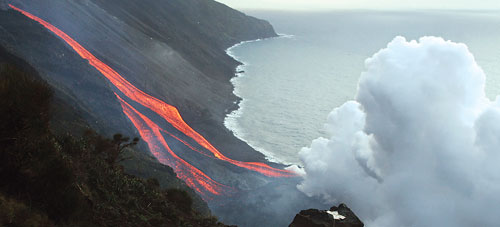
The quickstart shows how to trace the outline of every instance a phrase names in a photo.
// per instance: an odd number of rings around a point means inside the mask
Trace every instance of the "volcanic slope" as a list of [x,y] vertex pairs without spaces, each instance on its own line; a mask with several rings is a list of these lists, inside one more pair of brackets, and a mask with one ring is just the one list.
[[[225,54],[224,50],[231,45],[243,40],[271,37],[276,35],[269,23],[245,15],[211,0],[156,1],[150,0],[138,2],[133,0],[119,1],[115,0],[105,1],[94,0],[80,1],[52,1],[44,0],[33,2],[14,0],[8,2],[40,17],[62,30],[139,89],[177,108],[188,125],[203,136],[229,159],[250,162],[264,162],[263,156],[235,137],[223,125],[224,115],[235,107],[234,103],[237,99],[233,94],[229,80],[233,75],[235,67],[238,63]],[[140,135],[123,112],[120,104],[113,92],[117,92],[110,83],[66,44],[35,22],[12,10],[0,11],[0,43],[5,49],[26,60],[52,85],[72,103],[84,110],[83,116],[92,126],[107,135],[118,132],[129,135]],[[164,121],[161,127],[175,135],[165,140],[179,156],[201,170],[216,181],[237,189],[240,198],[254,196],[259,198],[245,199],[255,204],[261,201],[268,201],[265,196],[270,193],[250,193],[254,188],[265,187],[274,190],[278,183],[269,184],[271,180],[261,174],[195,152],[176,137],[195,146],[195,151],[204,149]],[[126,101],[155,122],[163,122],[158,115],[134,102]],[[219,215],[234,216],[227,219],[234,224],[243,219],[229,213],[226,206],[214,210]],[[294,179],[285,186],[294,189]],[[257,215],[265,212],[261,209],[253,212]],[[236,201],[229,204],[247,206]],[[5,8],[6,2],[0,2],[0,6]],[[246,209],[230,209],[238,212]],[[142,147],[147,149],[146,144],[142,143]],[[286,211],[293,214],[297,211]],[[250,217],[248,221],[256,220]]]
[[[34,2],[30,1],[15,0],[10,3],[38,16],[62,30],[140,89],[178,108],[184,119],[188,124],[214,144],[233,160],[262,161],[263,157],[235,138],[222,124],[225,114],[235,107],[234,103],[237,99],[232,92],[233,87],[229,82],[238,63],[225,54],[224,50],[231,45],[244,40],[269,37],[276,35],[269,23],[245,15],[215,1],[181,0],[160,1],[148,0],[139,2],[130,0],[122,1],[57,1],[43,0]],[[25,33],[19,34],[27,29],[17,25],[18,21],[7,17],[0,24],[4,31],[0,43],[7,49],[20,57],[35,58],[34,52],[41,52],[57,47],[45,45],[44,41]],[[71,70],[62,73],[66,80],[61,86],[75,93],[76,99],[87,99],[88,94],[80,94],[72,77],[67,75]],[[56,67],[49,67],[38,59],[30,63],[40,71],[54,71]],[[59,53],[58,59],[50,58],[43,60],[55,64],[72,65]],[[93,114],[103,112],[104,106],[99,107],[93,102],[87,105]],[[114,96],[106,96],[102,102],[116,103]],[[109,90],[109,84],[98,82],[97,88]],[[117,110],[114,115],[108,114],[96,118],[109,120],[109,116],[118,116]],[[36,46],[26,45],[30,39],[36,39]],[[61,77],[54,80],[61,84]],[[118,129],[117,125],[112,128]]]

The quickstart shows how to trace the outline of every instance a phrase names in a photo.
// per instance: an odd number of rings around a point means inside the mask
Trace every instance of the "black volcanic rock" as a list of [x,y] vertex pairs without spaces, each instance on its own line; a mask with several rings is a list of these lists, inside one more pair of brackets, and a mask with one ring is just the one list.
[[[363,227],[364,225],[358,217],[344,204],[341,204],[337,207],[333,206],[329,211],[313,209],[303,210],[298,214],[297,214],[292,222],[288,227]],[[335,218],[331,212],[338,212],[338,216],[339,215],[343,216]]]
[[325,211],[314,209],[309,209],[307,210],[303,210],[298,214],[295,217],[293,221],[289,226],[292,227],[325,227],[334,226],[334,220],[332,216],[330,215]]
[[330,208],[330,211],[335,211],[339,213],[337,214],[344,216],[345,218],[346,219],[341,219],[335,220],[335,226],[340,227],[340,226],[345,227],[360,227],[364,226],[364,225],[358,217],[353,213],[351,209],[349,209],[345,204],[341,204],[337,207],[334,206]]

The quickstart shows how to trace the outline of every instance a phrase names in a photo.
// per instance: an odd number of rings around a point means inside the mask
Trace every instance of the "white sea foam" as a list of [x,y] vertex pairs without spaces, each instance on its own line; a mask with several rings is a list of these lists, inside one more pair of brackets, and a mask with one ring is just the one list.
[[244,129],[239,125],[238,120],[243,113],[246,101],[242,98],[240,93],[238,79],[245,76],[245,72],[246,68],[251,63],[245,62],[238,57],[234,52],[235,49],[245,44],[263,41],[280,38],[293,38],[295,35],[279,34],[278,33],[278,37],[274,37],[262,39],[251,40],[247,41],[243,41],[234,45],[230,47],[226,50],[226,54],[233,58],[241,63],[236,69],[235,77],[231,78],[230,82],[232,83],[234,88],[233,93],[242,100],[238,104],[238,108],[226,115],[224,122],[225,127],[232,131],[235,136],[246,143],[251,147],[257,151],[265,155],[266,160],[272,162],[279,163],[287,165],[291,165],[291,168],[295,169],[299,169],[297,166],[286,163],[282,160],[278,159],[273,153],[261,147],[255,145],[251,140],[245,139],[246,133]]

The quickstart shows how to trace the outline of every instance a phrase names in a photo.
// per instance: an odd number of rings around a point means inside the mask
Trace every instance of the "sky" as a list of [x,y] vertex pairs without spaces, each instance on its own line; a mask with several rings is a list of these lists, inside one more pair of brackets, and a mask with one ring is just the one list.
[[341,9],[468,9],[472,10],[483,9],[500,9],[500,0],[216,0],[233,8],[240,9],[257,9],[302,10],[318,10]]

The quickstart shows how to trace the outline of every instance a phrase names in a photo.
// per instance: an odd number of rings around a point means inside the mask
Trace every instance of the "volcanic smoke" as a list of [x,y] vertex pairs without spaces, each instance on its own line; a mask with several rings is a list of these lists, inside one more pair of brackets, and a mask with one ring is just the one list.
[[[88,60],[90,65],[94,67],[125,95],[132,100],[151,110],[163,118],[175,128],[198,143],[202,147],[209,151],[211,155],[196,149],[188,143],[175,136],[163,129],[132,107],[117,95],[122,105],[123,111],[132,122],[148,145],[153,155],[163,164],[170,165],[179,176],[183,180],[201,194],[205,199],[208,198],[206,191],[213,195],[218,195],[228,191],[228,187],[218,183],[196,168],[176,155],[170,148],[161,133],[161,131],[165,132],[186,145],[194,151],[205,155],[209,155],[237,166],[258,172],[269,177],[293,177],[297,175],[291,171],[273,168],[264,163],[256,162],[246,162],[233,160],[225,156],[201,135],[185,123],[176,107],[170,105],[138,89],[110,67],[97,58],[68,35],[56,27],[45,21],[27,12],[9,4],[11,8],[36,21],[61,38],[69,45],[84,59]],[[166,154],[161,152],[162,148],[166,150]]]
[[304,179],[298,188],[309,196],[319,196],[329,203],[347,202],[367,226],[404,226],[421,227],[444,226],[462,227],[477,226],[500,226],[500,198],[498,194],[500,187],[499,165],[500,161],[500,95],[492,102],[485,94],[486,76],[465,44],[456,43],[437,37],[426,37],[409,41],[402,37],[397,37],[384,48],[365,61],[365,70],[361,75],[355,100],[349,101],[332,111],[328,117],[326,128],[331,137],[316,139],[299,153],[304,165]]

